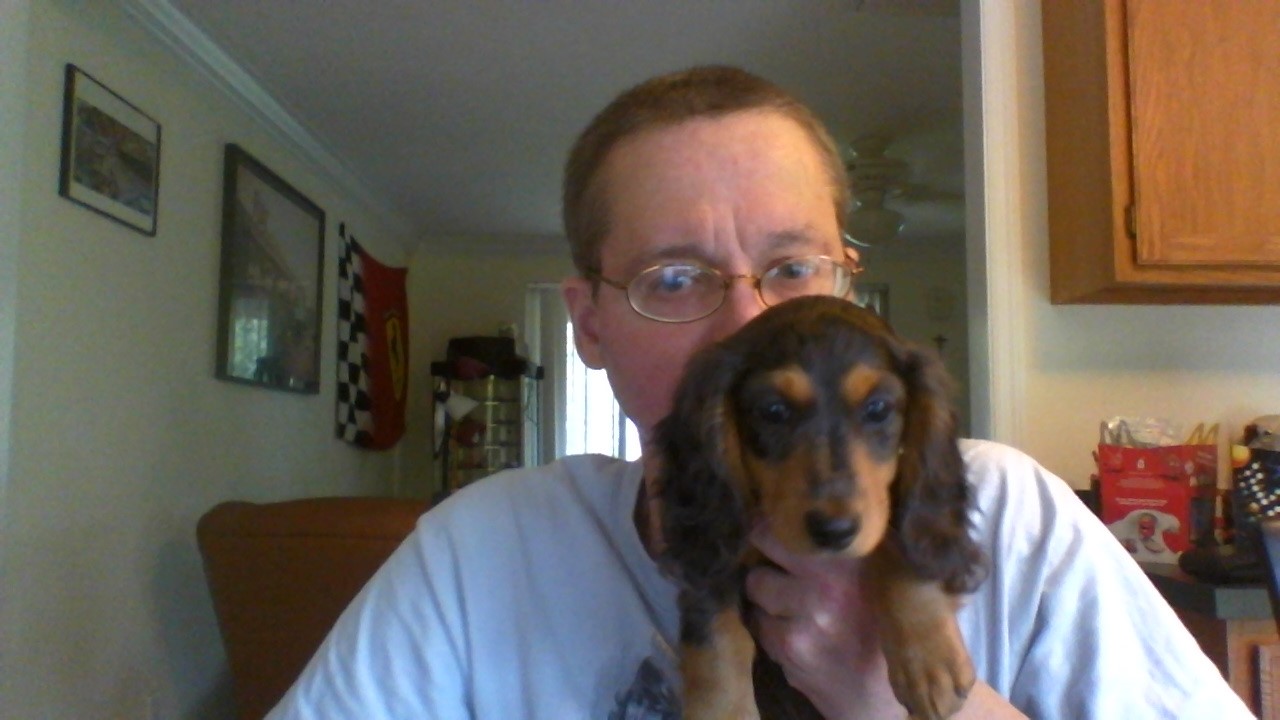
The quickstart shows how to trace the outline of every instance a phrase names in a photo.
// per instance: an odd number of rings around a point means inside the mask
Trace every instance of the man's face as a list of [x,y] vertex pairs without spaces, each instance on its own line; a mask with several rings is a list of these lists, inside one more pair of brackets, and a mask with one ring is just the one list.
[[[819,154],[803,130],[793,121],[775,112],[751,111],[648,131],[624,140],[610,154],[600,172],[609,212],[609,230],[601,249],[601,274],[624,283],[646,268],[668,261],[696,261],[728,275],[758,274],[778,259],[817,254],[840,258],[843,252],[830,184]],[[629,306],[624,291],[602,284],[593,300],[590,281],[571,277],[562,288],[573,321],[578,351],[588,366],[605,369],[624,412],[635,422],[646,444],[656,423],[666,415],[686,362],[697,349],[727,336],[764,309],[750,280],[737,280],[728,290],[724,304],[711,316],[689,323],[662,323],[642,317]]]
[[1140,537],[1147,539],[1155,536],[1156,532],[1156,519],[1153,515],[1144,513],[1138,517],[1138,526]]

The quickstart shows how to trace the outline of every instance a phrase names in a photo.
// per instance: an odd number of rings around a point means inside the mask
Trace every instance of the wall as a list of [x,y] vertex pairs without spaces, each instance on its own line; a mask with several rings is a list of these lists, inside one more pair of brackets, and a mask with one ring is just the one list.
[[889,318],[896,332],[917,343],[937,349],[936,337],[945,338],[939,353],[956,384],[956,408],[961,421],[962,434],[968,434],[969,400],[968,314],[966,307],[965,247],[963,238],[938,238],[927,239],[899,239],[882,247],[864,248],[860,252],[867,271],[856,280],[860,283],[888,284],[889,288]]
[[[380,259],[404,263],[407,238],[390,236],[377,212],[361,206],[124,14],[116,4],[78,0],[30,0],[30,18],[17,32],[27,47],[22,103],[26,124],[18,181],[23,211],[16,225],[6,200],[4,255],[0,341],[11,316],[14,324],[11,436],[7,478],[0,488],[0,649],[0,718],[200,718],[230,716],[225,664],[193,537],[197,516],[217,502],[231,498],[270,500],[302,495],[386,493],[393,482],[394,456],[356,451],[333,439],[334,383],[330,370],[317,397],[226,384],[213,378],[223,143],[237,141],[328,211],[328,268],[333,266],[337,221],[348,220]],[[163,123],[159,235],[150,239],[57,196],[63,65],[76,63]],[[323,367],[334,367],[334,316],[329,311],[323,329]],[[6,14],[0,41],[7,66],[13,29]],[[335,307],[333,270],[324,288],[324,308]],[[15,170],[3,155],[6,190]],[[0,140],[7,142],[14,126],[5,121]]]
[[411,396],[407,411],[407,430],[403,445],[405,494],[428,496],[439,489],[438,470],[431,457],[433,414],[430,362],[444,360],[450,337],[497,334],[501,324],[514,322],[522,333],[525,315],[525,291],[530,283],[557,283],[574,272],[565,239],[530,237],[526,238],[432,238],[419,245],[411,258],[410,269]]
[[[0,4],[0,117],[6,120],[0,124],[0,224],[4,227],[19,227],[22,222],[22,180],[20,171],[22,154],[22,137],[25,124],[23,99],[25,95],[26,34],[28,25],[29,3],[25,0],[11,0]],[[16,293],[18,253],[18,233],[0,232],[0,528],[4,522],[4,495],[9,475],[9,451],[14,339],[16,323]],[[0,543],[0,567],[4,548]]]
[[[23,220],[21,182],[22,136],[24,127],[25,66],[27,54],[27,35],[30,9],[28,0],[0,1],[0,120],[0,203],[0,227],[19,228]],[[18,661],[5,632],[5,607],[11,579],[8,569],[12,552],[6,540],[13,517],[9,501],[14,349],[16,326],[16,294],[19,234],[15,232],[0,232],[0,677]],[[5,706],[7,696],[0,683],[0,709]]]
[[[999,68],[998,76],[982,81],[1010,86],[1012,104],[1006,109],[1011,131],[1003,138],[1018,161],[1001,181],[1009,190],[1007,213],[987,220],[1018,237],[1023,260],[1001,266],[1012,286],[1013,333],[993,340],[1018,346],[1014,356],[1022,358],[1018,414],[1024,419],[1009,437],[1075,486],[1086,486],[1093,465],[1089,452],[1096,442],[1099,420],[1118,414],[1162,415],[1187,422],[1219,422],[1234,434],[1244,422],[1258,415],[1280,412],[1280,376],[1275,358],[1280,357],[1280,308],[1221,306],[1052,306],[1048,300],[1048,255],[1044,136],[1043,75],[1039,3],[984,4],[984,20],[999,20],[984,26],[983,48],[1008,42],[1012,55],[992,58],[988,69]],[[1003,34],[997,43],[988,43],[988,30]]]

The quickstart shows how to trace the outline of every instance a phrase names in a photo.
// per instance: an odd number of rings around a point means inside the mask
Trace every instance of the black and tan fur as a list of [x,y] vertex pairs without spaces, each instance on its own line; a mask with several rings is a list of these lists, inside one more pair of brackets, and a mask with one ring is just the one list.
[[[947,375],[935,354],[900,340],[879,317],[843,299],[815,297],[789,301],[768,309],[738,332],[694,357],[678,390],[672,413],[656,431],[664,469],[660,482],[666,562],[681,584],[681,666],[686,720],[740,720],[774,712],[817,718],[811,706],[781,681],[776,666],[757,664],[754,688],[751,673],[757,653],[742,616],[744,575],[760,558],[747,539],[753,522],[767,516],[773,534],[793,552],[836,553],[865,558],[869,592],[896,696],[918,718],[946,718],[959,708],[976,678],[954,617],[962,595],[975,589],[985,575],[984,555],[968,534],[969,496],[957,443]],[[763,676],[796,697],[778,698],[761,686]]]

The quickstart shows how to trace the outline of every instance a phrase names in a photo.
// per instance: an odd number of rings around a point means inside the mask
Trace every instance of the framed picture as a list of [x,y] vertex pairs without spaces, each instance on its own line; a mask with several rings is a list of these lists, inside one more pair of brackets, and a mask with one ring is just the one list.
[[225,148],[218,338],[216,375],[224,380],[308,394],[319,392],[321,305],[325,227],[325,212],[237,145],[229,144]]
[[159,168],[161,141],[161,127],[155,120],[74,65],[67,64],[65,74],[63,125],[59,192],[62,196],[150,236],[156,235],[159,186]]

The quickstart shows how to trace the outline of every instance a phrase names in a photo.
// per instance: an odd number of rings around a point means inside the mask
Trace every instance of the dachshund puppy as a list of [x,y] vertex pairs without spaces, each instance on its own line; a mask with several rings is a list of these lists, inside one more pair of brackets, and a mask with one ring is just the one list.
[[743,581],[750,567],[765,560],[747,539],[754,522],[767,517],[772,533],[793,552],[840,554],[864,559],[864,575],[896,696],[916,718],[947,718],[961,706],[976,677],[954,617],[962,597],[985,578],[985,557],[968,533],[969,494],[957,445],[954,417],[947,395],[951,386],[937,355],[900,340],[882,319],[848,301],[830,297],[802,297],[771,307],[730,337],[694,356],[678,388],[672,412],[657,428],[656,438],[663,462],[660,485],[665,546],[663,562],[680,583],[681,639],[684,715],[687,720],[740,720],[759,717],[758,708],[797,707],[816,717],[807,700],[766,701],[751,679],[757,649],[744,623]]

